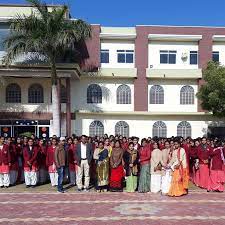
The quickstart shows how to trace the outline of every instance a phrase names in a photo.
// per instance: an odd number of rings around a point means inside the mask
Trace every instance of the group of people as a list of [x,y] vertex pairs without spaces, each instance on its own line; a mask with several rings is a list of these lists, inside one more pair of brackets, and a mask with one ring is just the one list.
[[34,188],[35,186],[44,184],[50,181],[52,186],[57,188],[58,192],[64,193],[63,183],[68,182],[73,186],[77,185],[77,191],[89,191],[91,185],[94,185],[97,192],[118,191],[134,192],[137,191],[141,193],[151,192],[171,196],[181,196],[187,194],[190,179],[195,185],[210,191],[214,191],[223,192],[225,180],[225,150],[224,143],[216,138],[211,140],[204,137],[195,139],[178,137],[164,138],[144,138],[139,142],[139,138],[135,137],[128,138],[121,136],[105,135],[102,137],[91,138],[84,135],[80,137],[75,136],[58,138],[54,136],[48,140],[38,139],[33,134],[30,138],[26,137],[7,137],[9,138],[0,137],[0,188],[7,188],[22,182],[25,182],[27,188]]

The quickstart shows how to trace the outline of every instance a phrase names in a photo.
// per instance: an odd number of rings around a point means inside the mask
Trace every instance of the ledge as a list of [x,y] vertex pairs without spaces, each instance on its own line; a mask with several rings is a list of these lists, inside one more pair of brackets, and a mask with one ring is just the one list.
[[148,37],[150,40],[163,41],[198,41],[202,39],[202,35],[184,35],[168,34],[149,34]]
[[83,73],[83,76],[82,74],[81,79],[84,78],[96,77],[101,78],[130,78],[132,79],[137,77],[137,68],[100,68],[99,71],[95,72]]
[[127,115],[128,116],[165,116],[177,116],[175,115],[182,116],[204,116],[202,115],[211,116],[212,114],[213,113],[205,112],[157,112],[139,111],[100,111],[102,110],[96,111],[80,110],[76,112],[77,114],[94,115],[100,115],[98,114],[105,115],[123,116]]
[[129,40],[133,40],[135,39],[137,35],[136,34],[136,29],[133,27],[101,27],[100,39],[108,39]]
[[153,69],[147,68],[146,71],[146,77],[149,78],[157,78],[174,79],[197,79],[202,78],[202,70],[200,69]]
[[213,41],[218,41],[225,42],[225,35],[213,35]]

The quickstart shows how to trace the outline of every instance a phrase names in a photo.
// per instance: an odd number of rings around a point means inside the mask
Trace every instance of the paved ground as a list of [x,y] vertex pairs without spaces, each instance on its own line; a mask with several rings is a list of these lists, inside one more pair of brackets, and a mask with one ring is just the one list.
[[10,190],[0,190],[0,224],[10,224],[19,225],[23,224],[32,225],[65,225],[127,225],[145,225],[149,224],[154,225],[206,225],[225,225],[225,193],[208,193],[203,190],[191,190],[188,196],[177,198],[166,197],[156,194],[120,193],[97,193],[93,192],[87,193],[77,193],[72,190],[68,193],[60,194],[53,191],[49,192],[42,190],[38,192],[39,189],[22,192],[12,193],[13,188]]

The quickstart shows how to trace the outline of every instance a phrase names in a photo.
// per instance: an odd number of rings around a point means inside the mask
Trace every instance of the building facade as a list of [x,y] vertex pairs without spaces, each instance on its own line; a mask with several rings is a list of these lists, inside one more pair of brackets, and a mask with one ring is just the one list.
[[[202,71],[210,60],[218,61],[225,65],[225,27],[193,27],[171,26],[146,26],[138,25],[134,27],[104,27],[100,25],[92,25],[92,38],[86,42],[89,56],[82,69],[78,65],[68,64],[58,65],[58,75],[60,79],[59,90],[61,97],[61,132],[63,136],[72,134],[101,135],[105,133],[127,136],[151,137],[155,136],[166,137],[172,136],[197,137],[205,135],[213,135],[218,136],[223,135],[224,123],[212,117],[211,113],[202,110],[196,94],[203,83]],[[34,132],[39,136],[52,136],[51,85],[49,68],[41,66],[31,67],[16,65],[6,68],[2,65],[0,69],[1,84],[0,93],[0,126],[2,134],[18,135],[27,131]],[[6,5],[0,7],[0,41],[8,34],[9,19],[15,15],[15,11],[30,13],[33,9],[27,6]],[[4,48],[0,43],[0,56],[4,56]]]

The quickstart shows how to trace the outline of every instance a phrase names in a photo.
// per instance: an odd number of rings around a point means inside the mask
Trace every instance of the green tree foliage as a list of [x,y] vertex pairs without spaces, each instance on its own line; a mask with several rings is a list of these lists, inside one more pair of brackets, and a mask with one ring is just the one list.
[[197,95],[201,102],[201,105],[203,109],[213,113],[214,116],[219,117],[224,117],[225,115],[225,67],[216,62],[209,61],[207,68],[203,71],[203,77],[205,81],[205,84],[201,86],[201,87]]
[[39,0],[27,0],[33,8],[31,15],[27,16],[22,14],[17,16],[11,20],[10,35],[5,39],[6,54],[3,61],[7,65],[13,64],[15,60],[22,55],[26,55],[30,53],[34,53],[45,59],[50,67],[51,71],[52,91],[53,133],[58,136],[61,136],[60,121],[60,117],[59,96],[57,92],[57,83],[58,79],[56,65],[58,57],[62,57],[68,49],[76,51],[78,46],[77,44],[86,40],[91,37],[91,26],[84,21],[79,19],[73,20],[66,18],[68,12],[68,8],[66,5],[59,7],[54,7],[50,10],[46,3]]
[[4,59],[5,64],[10,64],[18,57],[22,55],[27,53],[34,52],[41,55],[45,57],[51,68],[52,85],[57,83],[56,64],[57,58],[63,55],[68,49],[72,49],[76,50],[76,44],[81,41],[85,41],[87,39],[91,37],[91,26],[84,21],[79,19],[75,20],[66,19],[65,15],[66,15],[68,11],[68,7],[65,5],[61,7],[56,7],[52,9],[52,11],[49,10],[47,4],[38,0],[27,0],[36,10],[31,13],[31,15],[27,16],[22,14],[18,14],[15,18],[11,20],[10,35],[6,38],[5,43],[6,51],[7,53]]

